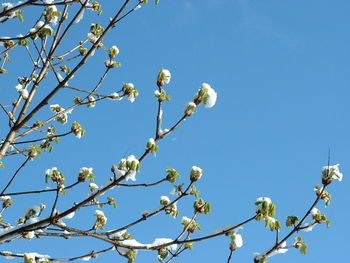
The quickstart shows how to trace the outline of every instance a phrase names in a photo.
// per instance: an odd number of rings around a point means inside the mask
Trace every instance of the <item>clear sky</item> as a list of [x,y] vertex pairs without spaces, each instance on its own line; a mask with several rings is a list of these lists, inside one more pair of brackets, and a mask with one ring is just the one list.
[[[203,230],[192,237],[208,234],[223,226],[240,222],[254,215],[254,203],[257,197],[268,196],[277,204],[277,218],[284,224],[287,215],[302,216],[316,198],[312,188],[320,181],[322,167],[326,165],[330,148],[332,164],[339,163],[345,178],[342,183],[335,182],[328,188],[333,197],[330,207],[325,208],[323,201],[317,206],[332,222],[330,229],[320,224],[311,232],[301,234],[310,247],[305,257],[294,249],[285,254],[272,257],[269,262],[344,262],[348,259],[349,213],[348,176],[350,172],[349,78],[350,74],[349,30],[350,2],[346,0],[329,1],[325,0],[294,1],[288,0],[162,0],[159,6],[145,5],[122,22],[106,37],[104,43],[108,48],[115,44],[121,50],[118,59],[123,65],[108,76],[101,90],[107,94],[119,90],[123,82],[133,82],[141,94],[132,105],[129,101],[105,101],[91,109],[83,108],[73,111],[69,118],[80,122],[88,132],[80,141],[72,136],[63,138],[52,153],[47,153],[29,164],[16,181],[18,188],[12,186],[11,191],[43,188],[45,169],[57,166],[66,174],[68,181],[73,182],[80,166],[93,167],[96,174],[96,184],[102,184],[111,175],[110,167],[129,154],[141,155],[148,139],[154,136],[157,105],[153,93],[156,88],[155,79],[160,68],[168,68],[173,76],[167,89],[172,99],[170,103],[165,103],[163,128],[169,127],[181,116],[184,106],[194,95],[201,83],[208,82],[218,93],[217,105],[209,110],[201,107],[174,133],[161,142],[156,157],[149,155],[144,162],[137,183],[159,181],[167,167],[174,167],[182,176],[184,183],[193,164],[204,169],[204,175],[197,185],[203,198],[212,204],[212,212],[197,219]],[[115,189],[109,194],[115,197],[119,205],[119,209],[105,208],[108,219],[107,229],[118,227],[140,216],[142,211],[158,207],[160,195],[169,195],[171,184],[165,184],[151,189]],[[47,239],[15,242],[16,246],[4,245],[3,249],[20,253],[34,251],[56,257],[63,256],[67,257],[105,247],[101,242],[53,239],[47,248]],[[177,219],[161,215],[129,231],[141,243],[150,243],[157,237],[174,237],[181,229],[180,221],[182,216],[192,216],[192,197],[179,205],[180,215]],[[232,262],[252,262],[253,252],[264,252],[273,245],[275,236],[260,222],[252,222],[241,230],[245,245],[236,251]],[[220,237],[215,239],[196,244],[192,253],[185,253],[173,262],[227,262],[229,238]],[[28,73],[29,60],[24,52],[10,53],[12,61],[6,65],[10,74],[0,76],[0,103],[9,105],[16,95],[16,77]],[[68,83],[77,88],[92,89],[104,69],[103,62],[108,55],[97,51],[85,68]],[[90,24],[97,22],[105,25],[119,1],[101,1],[103,12],[101,18],[89,11],[68,37],[75,44],[85,39]],[[18,201],[18,211],[15,207],[4,214],[15,222],[23,208],[43,202],[51,203],[49,194]],[[81,210],[71,222],[72,226],[87,228],[93,224],[93,208]],[[58,209],[63,210],[84,197],[88,190],[86,185],[76,193],[70,192],[59,201]],[[25,32],[29,25],[13,21],[0,25],[1,35],[14,35]],[[71,104],[73,92],[64,91],[49,104],[60,103],[64,108]],[[14,157],[4,161],[9,170],[0,170],[3,178],[9,178],[19,160]],[[122,262],[114,251],[96,258],[93,262]],[[156,262],[155,252],[140,252],[136,262]],[[1,117],[0,138],[5,136],[7,123],[2,113]],[[42,95],[55,85],[47,81],[38,94]],[[69,130],[71,124],[59,125],[59,133]],[[49,109],[40,112],[43,119],[51,115]],[[24,18],[32,22],[31,12],[24,11]],[[284,226],[280,235],[287,234]]]

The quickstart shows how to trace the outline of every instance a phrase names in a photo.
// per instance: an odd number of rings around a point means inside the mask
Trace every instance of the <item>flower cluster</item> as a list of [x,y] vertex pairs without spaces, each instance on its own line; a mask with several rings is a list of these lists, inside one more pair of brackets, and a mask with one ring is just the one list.
[[148,150],[153,154],[155,154],[159,148],[158,144],[157,146],[155,140],[152,138],[150,138],[147,143],[146,148]]
[[134,155],[130,155],[126,160],[125,158],[121,159],[118,165],[113,165],[112,168],[112,172],[114,173],[115,177],[116,180],[123,176],[125,176],[126,181],[130,180],[135,181],[136,181],[136,173],[140,171],[140,165],[139,161]]
[[122,89],[122,90],[127,97],[128,97],[129,101],[133,103],[138,96],[139,94],[138,90],[135,88],[133,83],[124,83]]
[[190,173],[190,180],[193,182],[197,181],[202,177],[203,171],[200,167],[194,166],[193,166]]
[[202,83],[202,84],[194,98],[193,101],[196,105],[198,105],[202,102],[203,102],[205,107],[208,108],[210,108],[214,106],[216,102],[217,96],[217,94],[214,89],[212,89],[210,85],[206,83]]
[[54,32],[54,30],[48,25],[42,21],[38,21],[34,27],[30,29],[30,33],[34,35],[31,36],[32,39],[36,39],[38,37],[43,38],[47,36],[51,36]]
[[157,85],[158,87],[162,87],[166,84],[169,84],[171,78],[171,74],[169,70],[168,69],[164,69],[162,68],[158,74],[157,79]]
[[265,222],[265,226],[270,228],[271,231],[278,231],[281,227],[281,226],[280,222],[276,219],[275,218],[275,211],[276,209],[270,198],[266,197],[261,197],[257,199],[255,203],[256,207],[256,218],[254,218],[258,221],[260,221],[264,220]]
[[166,170],[167,176],[166,175],[166,180],[172,183],[175,183],[177,178],[181,176],[180,175],[175,169],[171,168],[167,168]]
[[99,210],[95,210],[95,214],[96,218],[93,228],[95,230],[99,229],[103,230],[105,225],[106,225],[107,221],[107,217],[104,215],[103,211]]
[[241,235],[236,233],[238,232],[237,231],[241,228],[236,228],[238,229],[234,229],[225,235],[231,238],[230,246],[230,250],[233,251],[243,246],[243,239]]
[[324,185],[328,185],[329,184],[335,179],[341,181],[342,181],[343,175],[339,170],[339,164],[335,164],[337,165],[329,166],[324,166],[322,170],[322,182]]
[[4,209],[8,208],[9,207],[13,204],[13,202],[10,196],[1,196],[1,201],[3,202],[2,207]]
[[192,233],[197,229],[201,231],[201,229],[200,225],[196,223],[195,219],[191,220],[191,219],[185,216],[183,216],[181,222],[181,223],[183,226],[184,230],[185,230],[190,233]]
[[81,182],[85,182],[88,178],[92,183],[94,180],[95,174],[92,173],[93,168],[81,167],[78,176],[78,181]]
[[68,113],[72,112],[70,111],[68,112],[64,112],[65,111],[65,109],[58,104],[49,105],[52,112],[58,115],[56,118],[56,120],[62,124],[64,124],[68,122]]
[[71,130],[76,137],[80,139],[85,133],[86,132],[78,122],[74,121],[71,127]]
[[201,198],[197,200],[194,203],[193,208],[194,206],[194,211],[197,213],[201,213],[208,214],[210,211],[211,210],[210,203],[206,202]]
[[58,168],[56,167],[54,167],[50,169],[47,169],[45,175],[46,173],[46,180],[45,178],[46,183],[50,183],[49,182],[51,178],[51,181],[56,183],[60,189],[60,192],[63,193],[64,186],[65,180],[64,174],[56,169]]

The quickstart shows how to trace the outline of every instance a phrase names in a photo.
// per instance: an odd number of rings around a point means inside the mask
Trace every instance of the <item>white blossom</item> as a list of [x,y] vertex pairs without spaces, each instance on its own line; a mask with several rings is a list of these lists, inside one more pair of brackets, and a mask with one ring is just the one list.
[[134,8],[134,12],[135,11],[141,8],[141,5],[140,4],[138,5]]
[[122,98],[117,92],[115,92],[109,95],[109,97],[110,99],[115,100],[122,100],[123,96]]

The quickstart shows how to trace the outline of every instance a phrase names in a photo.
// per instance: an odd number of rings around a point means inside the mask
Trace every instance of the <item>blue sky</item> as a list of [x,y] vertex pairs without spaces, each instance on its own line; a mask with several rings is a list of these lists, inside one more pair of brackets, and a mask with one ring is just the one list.
[[[173,167],[181,173],[184,183],[193,164],[202,167],[205,175],[197,184],[202,197],[212,204],[212,213],[197,219],[204,230],[196,236],[208,234],[222,226],[239,222],[254,215],[254,201],[261,196],[270,196],[277,206],[277,217],[283,224],[287,215],[302,216],[315,199],[313,187],[320,182],[322,166],[327,165],[328,151],[331,150],[331,164],[339,163],[344,176],[343,183],[334,182],[328,189],[333,196],[331,206],[325,208],[322,202],[318,206],[332,222],[330,230],[320,224],[312,232],[301,234],[310,247],[306,257],[291,249],[287,254],[273,256],[269,262],[339,262],[347,259],[348,211],[347,176],[350,172],[349,113],[349,24],[350,2],[343,0],[330,2],[325,0],[296,1],[200,0],[162,0],[160,6],[144,6],[113,29],[104,42],[107,47],[117,45],[121,51],[118,59],[123,66],[112,71],[102,88],[106,95],[120,89],[123,82],[133,82],[140,92],[139,98],[132,104],[125,100],[118,102],[106,101],[91,109],[84,108],[75,110],[69,117],[71,122],[76,119],[87,129],[86,136],[79,140],[72,137],[63,138],[53,153],[44,155],[29,164],[17,180],[17,189],[34,189],[44,187],[44,171],[57,165],[72,183],[80,166],[93,167],[96,174],[96,183],[101,184],[111,175],[110,166],[129,154],[142,155],[147,139],[154,136],[156,107],[154,96],[156,74],[162,66],[172,71],[172,79],[167,89],[173,99],[165,105],[163,128],[169,127],[181,116],[184,106],[193,96],[202,82],[210,83],[218,94],[217,104],[211,109],[200,108],[173,134],[161,142],[157,157],[149,156],[143,164],[137,182],[152,182],[164,175],[165,167]],[[172,185],[166,184],[152,189],[116,189],[111,192],[119,204],[119,209],[105,208],[109,220],[106,228],[118,227],[130,219],[136,219],[144,210],[157,208],[160,195],[169,195]],[[175,220],[163,214],[130,231],[139,242],[150,243],[157,237],[173,237],[181,230],[180,222],[182,215],[191,216],[193,199],[180,203],[180,217]],[[274,235],[261,223],[253,222],[240,231],[244,240],[244,246],[235,252],[233,262],[252,262],[252,253],[265,251],[273,245]],[[89,240],[77,249],[75,240],[55,240],[55,247],[43,248],[43,240],[19,241],[15,249],[7,245],[3,248],[21,253],[29,250],[54,256],[76,256],[76,250],[86,251],[105,247],[100,243]],[[187,253],[173,262],[227,262],[229,238],[220,237],[197,245],[191,253]],[[0,102],[6,104],[12,101],[15,95],[16,76],[28,73],[29,60],[20,52],[13,52],[7,67],[11,74],[1,77]],[[103,62],[107,56],[102,52],[97,52],[87,65],[69,84],[75,87],[91,89],[103,71]],[[102,1],[104,16],[98,17],[93,12],[86,12],[84,19],[69,36],[69,41],[77,42],[85,38],[89,25],[97,21],[106,25],[106,17],[111,17],[117,1]],[[7,215],[15,221],[23,208],[42,202],[50,202],[50,194],[18,202],[19,209],[9,210]],[[60,199],[59,209],[63,210],[82,198],[88,190],[86,185]],[[30,27],[13,21],[0,25],[3,36],[17,34]],[[49,103],[59,103],[64,107],[70,105],[72,93],[64,91]],[[5,163],[9,169],[0,171],[6,178],[16,169],[17,158],[9,158]],[[136,262],[156,262],[155,253],[140,253]],[[84,222],[93,222],[93,209],[78,211]],[[94,262],[111,262],[117,260],[114,252],[98,257]],[[38,94],[43,95],[54,85],[49,78]],[[1,114],[0,138],[5,136],[5,119]],[[47,109],[40,112],[39,118],[47,118],[51,113]],[[62,133],[71,127],[57,125]],[[72,221],[72,226],[80,226],[81,221]],[[29,13],[24,12],[24,17],[30,21]],[[281,233],[287,233],[285,226]]]

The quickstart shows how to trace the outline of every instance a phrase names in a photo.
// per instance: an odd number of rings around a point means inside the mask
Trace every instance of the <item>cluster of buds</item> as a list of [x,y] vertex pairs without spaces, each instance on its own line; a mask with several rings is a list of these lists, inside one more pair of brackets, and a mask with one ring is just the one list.
[[176,202],[170,205],[171,201],[170,200],[167,196],[161,196],[160,199],[160,204],[163,206],[168,206],[165,210],[166,214],[170,214],[174,218],[178,216],[179,213],[177,209],[177,205]]
[[46,205],[42,204],[39,206],[34,206],[25,210],[24,215],[25,213],[25,220],[27,220],[33,217],[36,217],[40,215],[42,211],[46,208]]
[[170,101],[171,99],[169,94],[163,89],[160,90],[162,91],[157,90],[156,89],[154,93],[155,97],[159,100],[157,101]]
[[122,88],[122,92],[123,91],[126,96],[127,94],[127,96],[130,101],[130,102],[134,102],[137,97],[138,97],[139,93],[137,89],[135,88],[133,83],[124,83]]
[[331,222],[327,219],[326,215],[321,213],[320,210],[315,207],[310,211],[312,212],[310,212],[315,223],[318,224],[326,223],[326,224],[328,228]]
[[324,187],[320,186],[321,185],[316,185],[314,188],[314,190],[316,194],[316,195],[320,197],[320,199],[325,201],[326,206],[329,206],[330,205],[330,201],[332,197],[332,195],[325,190]]
[[339,164],[335,164],[337,165],[329,166],[324,166],[322,170],[322,182],[324,185],[328,185],[329,184],[335,179],[341,181],[342,181],[343,175],[339,170]]
[[191,220],[191,219],[185,216],[183,216],[181,222],[185,231],[185,228],[187,232],[192,233],[197,229],[201,231],[202,230],[199,224],[196,223],[195,219]]
[[43,15],[45,15],[44,16],[46,23],[51,23],[55,25],[57,23],[59,15],[60,16],[61,16],[61,12],[57,10],[56,6],[54,5],[49,5],[51,6],[47,6]]
[[238,229],[235,229],[231,231],[227,233],[226,232],[226,236],[230,237],[231,241],[229,247],[231,251],[235,251],[238,247],[239,248],[243,246],[243,239],[241,235],[239,234],[237,234]]
[[93,227],[94,230],[100,229],[103,230],[105,225],[106,225],[107,221],[107,217],[104,215],[103,211],[99,210],[95,210],[95,213],[96,219],[94,224]]
[[85,133],[86,132],[78,122],[74,121],[72,125],[71,130],[76,137],[80,139]]
[[28,154],[28,158],[31,159],[35,158],[36,157],[41,154],[41,147],[37,145],[33,145],[35,146],[31,146],[29,151]]
[[93,168],[81,167],[83,168],[80,168],[78,176],[78,181],[81,182],[85,182],[88,178],[92,183],[94,180],[95,174],[93,174]]
[[192,102],[188,102],[186,106],[185,105],[184,114],[187,116],[191,116],[195,111],[196,113],[196,106],[197,106],[194,102],[190,101]]
[[87,105],[88,108],[92,108],[95,107],[96,103],[96,101],[94,97],[95,96],[89,95],[88,98],[89,103]]
[[4,209],[8,208],[8,207],[12,206],[13,202],[10,196],[1,196],[1,201],[3,202],[2,207]]
[[197,181],[202,177],[203,171],[200,167],[194,166],[191,169],[190,176],[190,180],[193,182]]
[[201,213],[208,214],[210,211],[211,210],[210,203],[206,202],[201,198],[197,200],[196,200],[193,205],[195,213]]
[[157,85],[158,87],[162,87],[166,84],[169,84],[171,78],[171,74],[169,70],[168,69],[164,69],[162,68],[158,74],[157,79]]
[[255,203],[256,207],[256,215],[255,220],[260,221],[264,220],[265,222],[265,226],[270,228],[271,231],[278,231],[281,227],[281,226],[280,222],[276,219],[275,218],[276,208],[274,204],[272,202],[270,198],[266,197],[261,197],[257,199]]
[[52,104],[54,105],[50,105],[50,108],[53,113],[58,114],[58,117],[57,115],[56,120],[62,124],[64,124],[68,122],[68,112],[62,113],[60,113],[66,110],[58,104]]
[[44,38],[48,36],[51,36],[54,32],[54,30],[48,25],[42,21],[38,21],[34,27],[30,29],[31,37],[32,39],[36,39],[37,37]]
[[216,102],[217,96],[217,94],[214,89],[212,89],[210,85],[206,83],[203,83],[199,89],[193,100],[193,102],[197,105],[198,105],[202,102],[203,102],[205,107],[208,108],[210,108],[214,106]]
[[154,139],[152,138],[150,138],[147,143],[146,148],[146,150],[148,150],[153,154],[155,154],[159,148],[158,144],[157,146]]
[[299,249],[301,254],[305,255],[307,252],[307,243],[303,241],[301,236],[297,236],[295,239],[295,244],[294,242],[293,247],[294,247]]
[[175,183],[177,178],[181,176],[180,175],[175,169],[171,168],[167,168],[166,170],[167,176],[166,175],[166,180],[172,183]]
[[57,167],[52,167],[54,168],[48,169],[46,171],[46,175],[45,179],[46,183],[50,183],[49,182],[51,178],[51,181],[56,183],[59,187],[62,191],[63,190],[65,181],[65,178],[63,173],[57,170]]
[[118,165],[113,165],[111,169],[115,176],[116,180],[123,176],[125,176],[125,178],[128,182],[129,179],[133,181],[136,181],[136,173],[140,171],[140,165],[139,161],[134,155],[130,155],[126,160],[125,158],[121,159]]

